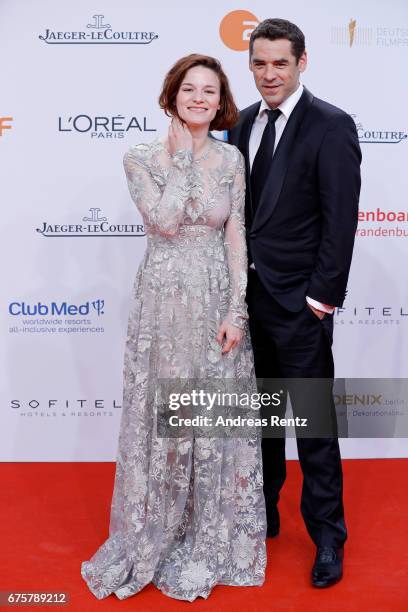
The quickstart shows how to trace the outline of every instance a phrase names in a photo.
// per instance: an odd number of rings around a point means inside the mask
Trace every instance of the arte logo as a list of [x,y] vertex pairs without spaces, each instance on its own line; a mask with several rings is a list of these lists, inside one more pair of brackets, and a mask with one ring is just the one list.
[[82,304],[70,304],[67,302],[51,302],[47,304],[46,303],[38,302],[35,304],[29,304],[25,302],[10,302],[8,310],[10,315],[17,316],[78,316],[76,315],[84,316],[89,315],[93,309],[98,316],[104,315],[104,300],[99,299],[91,302],[88,301]]
[[142,31],[115,31],[109,23],[104,23],[104,14],[97,14],[92,16],[92,21],[86,25],[86,30],[70,31],[58,31],[46,29],[44,35],[39,35],[39,39],[48,44],[92,44],[96,45],[117,44],[149,44],[154,40],[158,38],[158,34],[154,32]]
[[222,20],[220,24],[219,31],[221,39],[226,46],[235,51],[247,51],[249,48],[249,42],[252,31],[256,28],[259,23],[258,18],[252,13],[246,10],[236,10],[227,14]]
[[82,134],[86,134],[93,139],[103,139],[107,140],[124,138],[127,132],[131,130],[137,130],[140,132],[155,132],[157,128],[152,128],[148,126],[148,119],[144,116],[138,118],[134,116],[127,118],[121,115],[113,116],[92,116],[85,114],[80,114],[73,117],[64,118],[60,116],[58,119],[58,132],[70,132]]
[[4,136],[3,135],[3,131],[12,129],[12,125],[10,125],[10,122],[14,121],[12,117],[0,117],[0,137]]
[[408,44],[408,29],[404,23],[402,27],[398,26],[393,27],[373,26],[363,26],[357,25],[357,20],[351,17],[347,25],[331,26],[331,44],[346,46],[350,48],[354,46],[369,46],[373,45],[381,47],[406,47]]
[[36,231],[45,237],[97,237],[101,238],[110,237],[141,237],[145,236],[144,226],[141,224],[116,224],[108,222],[108,218],[100,214],[102,209],[97,207],[89,209],[91,215],[82,217],[82,223],[58,224],[51,224],[44,221],[41,228],[36,228]]
[[402,130],[377,130],[365,129],[362,123],[357,120],[357,115],[351,114],[356,124],[359,141],[360,143],[369,144],[398,144],[407,139],[408,134]]

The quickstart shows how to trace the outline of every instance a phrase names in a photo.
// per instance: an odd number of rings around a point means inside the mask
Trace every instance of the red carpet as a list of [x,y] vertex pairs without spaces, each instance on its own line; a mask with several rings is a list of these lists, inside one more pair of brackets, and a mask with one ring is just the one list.
[[[279,537],[268,541],[268,563],[266,583],[262,588],[215,587],[208,601],[199,600],[191,604],[170,599],[151,585],[135,596],[122,601],[113,596],[101,601],[95,599],[80,576],[80,562],[90,557],[107,536],[109,512],[113,485],[114,463],[1,463],[0,590],[47,591],[65,591],[70,593],[71,603],[67,606],[47,607],[85,612],[111,610],[126,611],[183,610],[247,612],[286,611],[396,612],[408,610],[407,468],[408,460],[400,459],[379,460],[344,460],[345,504],[349,535],[345,550],[345,571],[342,583],[325,590],[317,590],[309,586],[309,575],[314,555],[314,548],[306,533],[299,513],[300,473],[298,462],[288,461],[288,476],[281,502],[282,530]],[[23,606],[14,609],[33,610],[40,608]]]

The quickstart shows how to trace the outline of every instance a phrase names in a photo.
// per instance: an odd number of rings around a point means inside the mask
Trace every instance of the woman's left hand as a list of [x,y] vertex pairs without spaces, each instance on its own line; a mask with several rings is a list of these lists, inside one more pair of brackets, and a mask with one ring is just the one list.
[[222,354],[228,353],[231,349],[236,347],[242,339],[243,335],[243,330],[233,325],[226,320],[220,325],[216,340],[221,346],[224,341],[224,336],[226,339],[225,343],[222,349]]

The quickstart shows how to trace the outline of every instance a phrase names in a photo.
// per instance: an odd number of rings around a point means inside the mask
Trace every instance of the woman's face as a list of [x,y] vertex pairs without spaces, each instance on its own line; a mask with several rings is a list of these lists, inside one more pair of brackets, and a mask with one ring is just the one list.
[[209,125],[214,118],[220,105],[220,82],[217,74],[212,70],[203,66],[197,66],[187,70],[176,97],[176,106],[179,117],[187,123],[187,125],[198,126]]

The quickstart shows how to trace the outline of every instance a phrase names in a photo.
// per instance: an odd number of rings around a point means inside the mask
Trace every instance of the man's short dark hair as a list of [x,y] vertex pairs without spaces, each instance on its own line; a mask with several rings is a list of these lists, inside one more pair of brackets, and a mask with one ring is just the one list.
[[267,19],[258,24],[258,25],[252,33],[250,38],[249,49],[250,58],[252,58],[254,41],[259,38],[264,38],[270,40],[285,39],[291,41],[292,52],[296,59],[296,63],[298,63],[301,56],[305,50],[305,38],[303,32],[294,24],[287,20],[275,18]]

